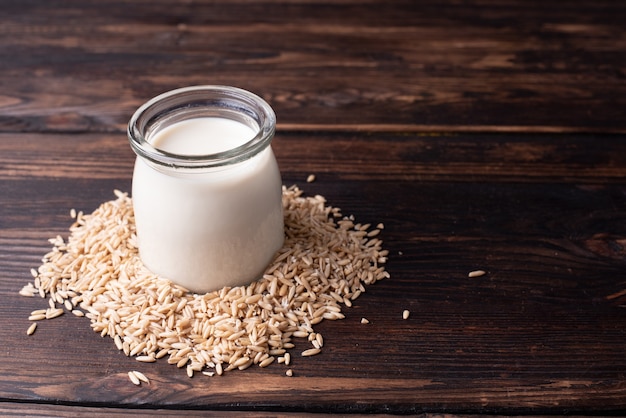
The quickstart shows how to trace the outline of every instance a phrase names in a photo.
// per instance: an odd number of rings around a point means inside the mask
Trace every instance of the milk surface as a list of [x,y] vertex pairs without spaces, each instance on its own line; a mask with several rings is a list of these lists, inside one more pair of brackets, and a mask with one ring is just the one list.
[[[202,293],[228,286],[245,285],[260,277],[283,242],[282,183],[279,170],[272,150],[269,146],[258,154],[243,162],[202,172],[177,171],[167,167],[157,166],[138,157],[135,164],[133,179],[133,201],[141,259],[149,269],[195,292]],[[159,131],[147,141],[159,149],[176,154],[202,155],[225,151],[244,144],[254,137],[257,132],[242,123],[228,119],[213,117],[203,117],[178,122]]]
[[256,132],[247,125],[230,119],[214,117],[201,117],[178,122],[159,131],[149,142],[155,147],[168,152],[183,155],[203,155],[212,154],[229,150],[246,143],[255,136]]

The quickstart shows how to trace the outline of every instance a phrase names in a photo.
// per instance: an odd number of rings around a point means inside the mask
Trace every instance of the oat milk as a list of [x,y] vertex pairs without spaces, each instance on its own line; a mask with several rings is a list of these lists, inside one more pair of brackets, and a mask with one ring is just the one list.
[[[138,157],[134,168],[132,193],[141,260],[149,269],[195,292],[202,293],[228,286],[245,285],[260,277],[276,252],[282,246],[284,237],[281,195],[282,180],[270,145],[245,161],[195,172],[162,166]],[[195,156],[224,152],[244,144],[254,137],[258,131],[241,122],[222,117],[199,117],[180,121],[158,130],[146,139],[155,148],[178,155]]]

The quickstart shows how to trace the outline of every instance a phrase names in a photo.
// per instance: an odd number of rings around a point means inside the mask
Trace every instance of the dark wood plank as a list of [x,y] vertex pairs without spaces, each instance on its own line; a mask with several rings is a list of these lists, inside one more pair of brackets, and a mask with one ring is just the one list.
[[[120,416],[147,417],[172,417],[176,416],[187,417],[238,417],[247,418],[271,416],[277,418],[295,417],[302,418],[319,417],[320,414],[296,412],[268,413],[264,411],[208,411],[186,410],[150,409],[104,408],[58,405],[20,404],[20,410],[15,409],[16,404],[4,403],[0,402],[0,415],[7,417],[17,416],[22,417],[26,416],[33,417],[47,417],[51,416],[60,417],[80,417],[87,416],[95,418]],[[375,417],[385,417],[389,414],[355,414],[348,415],[352,418]],[[451,418],[476,418],[476,415],[462,414],[448,414],[444,417]],[[423,418],[440,418],[441,414],[426,413],[418,415]],[[494,414],[493,418],[500,418]]]
[[[619,183],[623,181],[626,162],[626,143],[622,135],[564,134],[518,134],[512,135],[439,133],[427,134],[416,132],[389,133],[375,132],[306,132],[279,130],[272,144],[282,172],[294,177],[288,181],[303,182],[310,172],[322,177],[329,175],[344,180],[382,179],[404,181],[478,181],[486,179],[490,182],[572,182],[584,184]],[[0,134],[0,180],[9,181],[36,178],[54,178],[58,187],[65,187],[63,179],[82,179],[86,182],[93,181],[118,180],[118,188],[129,190],[135,156],[124,133],[85,133],[76,135],[62,134]],[[22,190],[17,184],[4,186],[13,188],[17,191]],[[89,192],[82,187],[76,192]],[[108,195],[107,190],[101,198]]]
[[[380,0],[324,2],[292,0],[181,1],[149,0],[62,1],[6,0],[0,14],[0,268],[0,415],[197,415],[298,416],[332,412],[348,414],[545,414],[626,415],[624,319],[626,315],[626,117],[624,4],[608,0],[560,2],[501,0],[386,2]],[[381,236],[390,254],[388,269],[392,277],[368,288],[341,321],[325,321],[316,328],[326,339],[322,355],[300,358],[301,341],[293,351],[292,378],[280,364],[212,377],[188,375],[163,361],[144,365],[122,355],[111,341],[89,330],[89,320],[68,315],[41,323],[34,335],[26,336],[30,311],[47,306],[47,300],[20,297],[17,293],[50,246],[46,239],[68,231],[70,207],[89,212],[113,197],[112,189],[130,190],[134,157],[124,134],[127,119],[142,102],[163,91],[190,84],[229,84],[246,88],[265,97],[278,113],[279,127],[274,144],[285,184],[299,184],[307,194],[321,194],[359,221],[386,224]],[[133,368],[148,375],[152,384],[135,387],[125,374]],[[486,275],[469,279],[468,271],[484,268]],[[313,184],[304,181],[311,172],[318,177]],[[404,308],[412,311],[409,320],[401,319]]]
[[[406,186],[407,192],[426,198],[411,211],[403,207],[373,219],[388,223],[383,237],[392,253],[389,269],[393,278],[369,288],[342,321],[324,323],[317,329],[326,337],[324,355],[301,360],[294,349],[293,378],[286,377],[282,366],[231,373],[221,378],[187,377],[184,372],[162,362],[144,366],[120,354],[111,342],[90,331],[86,320],[69,316],[41,324],[34,336],[25,336],[28,312],[46,305],[45,300],[19,298],[15,293],[28,278],[28,268],[37,264],[34,252],[14,247],[4,248],[16,265],[3,271],[0,281],[4,303],[0,310],[6,347],[0,355],[0,397],[48,402],[99,404],[121,407],[139,404],[155,408],[180,407],[222,409],[261,407],[280,410],[405,413],[438,410],[515,413],[581,411],[589,405],[608,412],[626,408],[626,394],[622,385],[626,344],[619,337],[626,312],[605,297],[623,286],[624,255],[598,252],[586,247],[587,239],[599,241],[599,237],[570,237],[570,232],[546,225],[532,217],[535,207],[504,216],[508,234],[478,227],[490,223],[482,217],[494,210],[488,199],[493,187],[469,186],[479,202],[468,216],[447,221],[445,211],[437,218],[432,206],[445,207],[441,200],[428,199],[425,186]],[[377,202],[397,195],[391,184],[382,182],[368,209],[352,210],[366,221],[385,207]],[[564,186],[561,195],[578,194],[577,198],[563,199],[552,210],[563,214],[571,201],[604,196],[604,191],[578,192],[575,186]],[[152,379],[150,387],[135,388],[126,378],[127,370],[140,369]],[[525,185],[521,194],[546,198],[550,190],[536,191],[534,185]],[[489,275],[478,279],[468,279],[467,271],[484,267]],[[438,187],[441,195],[455,195],[463,185]],[[535,225],[536,233],[522,232],[526,225],[517,222],[518,216]],[[351,189],[362,193],[369,185],[348,181]],[[21,230],[3,230],[6,238],[21,237]],[[593,217],[591,207],[570,222]],[[406,322],[401,319],[402,309],[410,309],[413,315]],[[372,321],[368,326],[359,323],[362,316]],[[624,211],[626,204],[623,200],[614,210]],[[521,241],[512,240],[511,236],[524,235]],[[319,184],[331,191],[333,185]]]
[[626,132],[626,122],[622,110],[625,106],[626,35],[623,30],[626,9],[623,3],[614,1],[532,2],[476,0],[471,2],[395,1],[392,5],[384,1],[326,3],[284,1],[240,2],[215,2],[123,1],[87,2],[74,0],[61,2],[5,1],[0,21],[2,87],[0,126],[1,131],[104,131],[121,130],[140,103],[163,91],[191,84],[225,84],[243,87],[264,96],[275,108],[282,127],[309,130],[366,128],[370,130],[418,129],[428,131],[569,131]]
[[[46,300],[16,295],[49,246],[45,239],[67,231],[70,207],[91,211],[101,202],[112,198],[112,188],[129,188],[133,156],[122,134],[46,135],[31,134],[2,136],[0,174],[0,308],[0,337],[5,345],[0,354],[0,399],[15,401],[123,408],[233,410],[242,409],[290,412],[397,413],[447,412],[524,414],[577,412],[618,413],[626,411],[624,319],[623,299],[606,299],[625,287],[626,190],[623,182],[626,166],[619,136],[454,135],[438,136],[330,133],[312,135],[284,132],[275,142],[285,184],[297,183],[309,194],[322,193],[330,203],[364,222],[385,222],[381,236],[390,252],[388,269],[393,277],[368,288],[341,321],[323,322],[318,329],[327,341],[322,356],[299,358],[300,343],[293,352],[294,377],[286,377],[284,365],[230,373],[221,377],[187,377],[185,372],[163,362],[142,365],[118,352],[111,340],[90,331],[87,319],[68,316],[41,324],[33,336],[26,336],[28,312],[46,306]],[[150,386],[134,387],[125,374],[132,369],[142,370],[152,381]],[[479,268],[488,271],[484,277],[470,279],[467,272]],[[309,172],[317,173],[317,181],[307,184],[304,180]],[[412,311],[409,320],[401,320],[404,308]],[[362,316],[371,320],[369,325],[360,324]]]

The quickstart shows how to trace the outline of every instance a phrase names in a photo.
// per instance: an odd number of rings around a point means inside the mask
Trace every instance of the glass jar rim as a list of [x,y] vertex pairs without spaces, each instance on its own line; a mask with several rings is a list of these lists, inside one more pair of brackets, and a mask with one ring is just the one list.
[[[132,116],[128,124],[127,133],[131,148],[139,156],[160,166],[178,169],[190,169],[194,170],[226,166],[244,161],[256,155],[270,144],[275,133],[276,119],[275,113],[269,104],[259,96],[241,88],[218,85],[198,85],[171,90],[156,96],[139,107]],[[167,119],[190,119],[205,116],[205,112],[218,112],[220,117],[226,117],[243,123],[253,121],[257,126],[258,131],[254,137],[242,145],[223,151],[211,154],[193,155],[178,154],[162,150],[152,145],[148,140],[148,133],[150,129]]]

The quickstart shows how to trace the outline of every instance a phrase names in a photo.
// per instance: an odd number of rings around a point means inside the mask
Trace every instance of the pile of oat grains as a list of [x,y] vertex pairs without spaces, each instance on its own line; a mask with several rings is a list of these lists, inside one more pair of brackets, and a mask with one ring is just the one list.
[[[151,272],[142,265],[138,255],[131,198],[127,194],[115,190],[116,200],[105,202],[91,214],[71,212],[74,221],[67,242],[60,235],[50,241],[54,248],[43,258],[40,268],[30,270],[35,280],[22,288],[20,295],[48,298],[49,307],[31,312],[29,319],[33,322],[26,334],[34,334],[37,321],[55,318],[66,312],[89,318],[93,331],[112,338],[119,350],[141,362],[154,362],[162,358],[186,371],[191,378],[197,371],[210,376],[232,370],[243,370],[253,365],[265,367],[275,362],[289,366],[291,362],[290,350],[295,348],[294,339],[304,338],[309,346],[299,353],[303,356],[317,355],[323,349],[324,339],[313,327],[323,320],[343,319],[342,306],[350,307],[367,286],[389,276],[384,267],[388,253],[377,236],[384,225],[355,224],[353,216],[344,217],[338,208],[328,206],[323,196],[303,197],[301,189],[294,186],[282,189],[285,223],[285,243],[261,279],[247,286],[231,287],[204,294],[195,294]],[[136,385],[142,376],[129,376]]]

